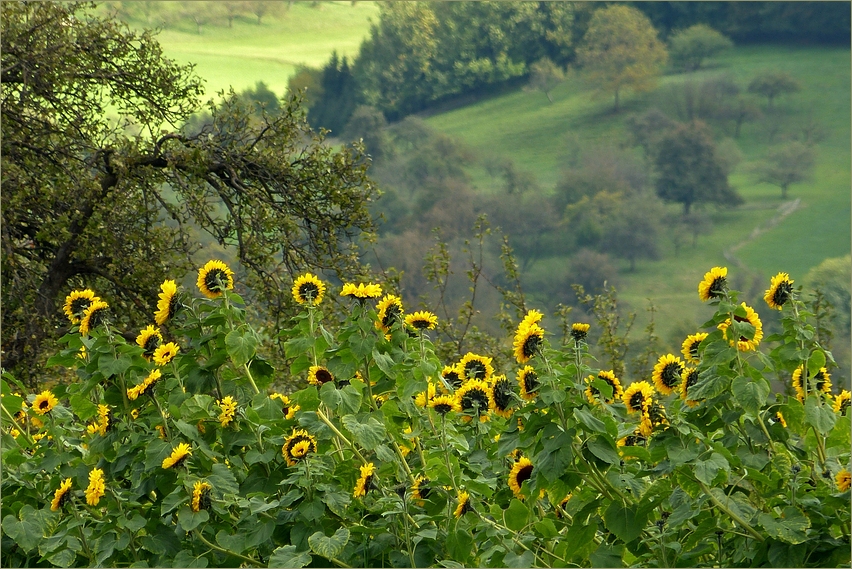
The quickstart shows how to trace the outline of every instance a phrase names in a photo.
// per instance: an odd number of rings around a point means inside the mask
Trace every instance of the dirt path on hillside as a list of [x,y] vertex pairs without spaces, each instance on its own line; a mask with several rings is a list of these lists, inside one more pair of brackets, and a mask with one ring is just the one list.
[[789,215],[801,207],[801,197],[797,199],[782,203],[778,208],[776,215],[762,225],[756,226],[749,236],[742,241],[723,251],[723,255],[729,264],[742,268],[744,267],[743,263],[736,257],[735,253],[744,246],[752,241],[765,232],[774,227]]

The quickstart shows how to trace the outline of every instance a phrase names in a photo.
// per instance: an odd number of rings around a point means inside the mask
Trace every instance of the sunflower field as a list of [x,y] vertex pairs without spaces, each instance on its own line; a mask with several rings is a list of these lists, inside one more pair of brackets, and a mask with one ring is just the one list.
[[[247,323],[245,302],[234,290],[234,272],[220,260],[199,269],[196,294],[165,280],[154,320],[131,341],[110,326],[109,303],[90,289],[71,292],[64,309],[73,327],[49,365],[67,367],[77,380],[29,395],[10,373],[2,379],[2,566],[357,567],[557,567],[848,566],[850,562],[850,394],[831,385],[832,356],[815,341],[813,320],[788,274],[773,277],[760,310],[781,310],[784,333],[765,336],[759,314],[728,288],[726,268],[713,267],[698,285],[698,299],[712,306],[713,316],[684,341],[682,353],[662,355],[647,378],[625,386],[613,371],[599,368],[586,343],[591,323],[574,322],[566,345],[552,346],[540,312],[529,309],[510,339],[516,366],[498,370],[489,354],[461,353],[456,361],[439,361],[431,341],[438,318],[426,310],[407,313],[401,299],[373,283],[346,283],[337,290],[310,273],[295,279],[291,294],[304,309],[278,335],[290,362],[289,369],[276,369],[258,352],[260,333]],[[333,293],[352,306],[343,316],[331,318],[322,305]],[[788,377],[796,395],[773,393],[767,377]],[[288,394],[275,391],[281,385],[307,385]]]

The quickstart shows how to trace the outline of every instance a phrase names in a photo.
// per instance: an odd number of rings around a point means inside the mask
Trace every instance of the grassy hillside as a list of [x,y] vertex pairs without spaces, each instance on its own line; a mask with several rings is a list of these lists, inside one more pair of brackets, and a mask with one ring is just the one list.
[[[766,69],[786,71],[802,82],[803,91],[777,100],[776,105],[783,116],[776,142],[796,132],[807,119],[817,123],[825,136],[817,146],[817,165],[813,182],[791,186],[789,199],[801,198],[800,207],[750,240],[755,228],[765,226],[777,213],[782,204],[780,188],[756,182],[748,167],[770,149],[770,120],[746,124],[737,142],[743,158],[730,180],[747,202],[736,210],[713,213],[713,233],[699,237],[698,248],[684,247],[676,257],[672,245],[663,237],[664,258],[656,262],[640,261],[635,272],[628,273],[626,261],[621,270],[620,297],[638,311],[637,330],[642,327],[647,297],[658,307],[658,332],[665,338],[691,321],[693,326],[711,312],[699,302],[696,291],[704,272],[714,265],[726,265],[737,274],[736,263],[767,280],[778,271],[786,271],[799,280],[824,258],[844,255],[850,251],[850,53],[848,49],[813,47],[758,46],[736,48],[700,76],[729,73],[743,89],[758,71]],[[460,139],[480,153],[503,155],[535,174],[546,192],[554,187],[564,163],[570,138],[583,147],[608,140],[623,141],[627,116],[659,103],[667,86],[685,79],[684,74],[665,76],[656,91],[628,98],[621,114],[611,113],[612,99],[592,100],[589,89],[576,77],[565,82],[552,91],[553,105],[542,93],[519,90],[427,118],[432,126]],[[537,261],[525,277],[533,283],[565,266],[564,256]],[[480,191],[488,191],[493,183],[485,172],[477,169],[470,173]],[[725,258],[725,252],[737,246],[733,257]]]

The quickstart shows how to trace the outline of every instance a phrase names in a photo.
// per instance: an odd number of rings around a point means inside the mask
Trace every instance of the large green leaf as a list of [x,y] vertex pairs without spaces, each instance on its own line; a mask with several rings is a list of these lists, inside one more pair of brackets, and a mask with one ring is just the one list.
[[505,511],[504,516],[506,526],[513,531],[520,531],[526,526],[529,515],[529,510],[522,502],[517,499],[512,499],[508,509]]
[[353,435],[357,443],[367,450],[373,450],[385,441],[387,434],[384,424],[368,414],[360,414],[356,415],[345,415],[342,420],[344,425]]
[[613,501],[606,510],[603,517],[607,529],[627,543],[631,542],[639,536],[647,523],[647,513],[641,513],[636,505],[630,504],[623,504],[618,501]]
[[299,569],[311,563],[312,559],[308,551],[297,552],[295,546],[291,545],[275,548],[269,560],[269,567],[282,568],[288,568]]
[[236,366],[241,366],[247,363],[254,355],[257,344],[257,339],[251,331],[233,330],[226,335],[225,340],[226,347],[228,354],[232,361]]
[[830,406],[821,403],[818,396],[812,395],[807,398],[804,406],[805,416],[807,423],[813,426],[823,435],[828,434],[832,429],[836,423],[837,417]]
[[709,458],[705,460],[697,460],[694,464],[694,473],[697,479],[708,485],[712,485],[713,481],[720,470],[730,471],[730,467],[728,461],[719,453],[713,452]]
[[330,538],[320,531],[314,533],[308,539],[309,546],[315,553],[329,559],[336,558],[343,550],[350,537],[350,531],[346,528],[340,528]]
[[42,530],[34,515],[36,511],[31,505],[25,505],[19,512],[20,519],[10,514],[3,518],[2,523],[2,528],[3,532],[15,541],[23,550],[28,552],[34,549],[42,538]]
[[763,513],[758,516],[758,521],[764,528],[769,535],[782,541],[792,544],[804,543],[807,539],[807,530],[811,525],[810,520],[797,508],[793,506],[787,506],[784,509],[781,517],[777,519],[769,514]]
[[733,380],[731,388],[734,399],[746,412],[756,416],[765,404],[770,391],[770,385],[765,379],[753,380],[744,376],[739,376]]

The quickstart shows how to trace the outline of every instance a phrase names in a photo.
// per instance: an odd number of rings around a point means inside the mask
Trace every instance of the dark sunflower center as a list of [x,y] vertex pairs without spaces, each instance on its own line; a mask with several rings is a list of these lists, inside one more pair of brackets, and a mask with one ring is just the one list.
[[478,410],[484,410],[488,408],[488,397],[486,393],[479,389],[472,389],[464,394],[461,401],[463,409],[471,409],[475,408]]
[[364,481],[364,491],[366,492],[372,489],[373,488],[374,476],[373,474],[368,474]]
[[212,291],[221,291],[226,288],[227,276],[223,269],[215,268],[209,271],[205,276],[204,281],[206,287]]
[[451,404],[441,402],[435,404],[434,408],[439,414],[444,415],[448,413],[452,408]]
[[519,470],[517,474],[516,479],[518,486],[521,486],[524,481],[528,480],[531,476],[533,469],[533,465],[528,465],[523,467]]
[[582,340],[587,336],[587,332],[583,330],[577,329],[572,329],[571,333],[572,339],[573,337],[576,341],[580,341]]
[[315,376],[317,380],[322,384],[333,380],[333,377],[329,371],[325,369],[321,369],[316,372]]
[[539,350],[541,343],[542,338],[539,334],[535,334],[528,337],[524,342],[522,347],[522,351],[523,355],[527,358],[531,357],[536,354]]
[[525,389],[527,393],[531,393],[535,391],[539,386],[538,377],[535,372],[529,372],[523,377],[524,385]]
[[472,511],[472,507],[470,503],[469,499],[463,503],[461,511],[461,515],[463,515],[471,511]]
[[814,384],[817,391],[822,391],[826,383],[826,378],[822,371],[819,371],[814,378]]
[[502,411],[508,408],[511,401],[510,389],[507,381],[500,380],[496,383],[493,390],[493,396],[496,408]]
[[146,340],[144,344],[144,350],[146,355],[151,355],[156,349],[160,344],[159,336],[154,335],[150,335]]
[[178,301],[177,295],[172,295],[169,301],[167,319],[174,317],[180,305]]
[[687,388],[692,387],[697,381],[698,375],[697,371],[693,370],[693,371],[687,374],[685,378],[685,384]]
[[39,403],[39,409],[45,410],[49,408],[49,402],[48,400],[44,400]]
[[628,435],[625,440],[625,446],[642,446],[646,440],[644,436],[638,435]]
[[458,373],[454,371],[451,371],[444,376],[444,378],[452,387],[456,389],[460,387],[462,383]]
[[698,347],[700,343],[700,341],[693,341],[689,347],[688,346],[688,351],[691,357],[695,359],[699,357]]
[[61,496],[59,500],[58,504],[60,508],[64,506],[70,499],[71,495],[69,491],[65,491]]
[[391,304],[386,310],[385,315],[382,320],[382,324],[386,327],[390,327],[391,325],[399,320],[400,312],[400,307],[395,304]]
[[81,316],[85,311],[92,303],[91,299],[85,298],[78,298],[71,301],[71,312],[76,316]]
[[654,404],[649,411],[649,417],[652,422],[652,424],[657,425],[665,421],[666,419],[664,407]]
[[309,302],[314,300],[318,296],[319,292],[319,288],[315,283],[311,282],[307,282],[300,285],[299,289],[299,293],[302,298]]
[[424,499],[427,498],[430,493],[430,489],[428,485],[430,479],[426,478],[427,479],[422,480],[419,485],[417,489],[417,493],[419,497]]
[[201,492],[199,499],[199,510],[205,510],[209,509],[212,504],[210,488],[204,488]]
[[[291,440],[287,448],[288,453],[291,457],[296,458],[300,458],[310,450],[312,446],[312,441],[308,438],[302,435],[300,435]],[[300,445],[300,443],[305,443],[305,445],[301,445],[306,449],[299,454],[294,454],[297,452],[296,447]]]
[[773,294],[772,299],[777,306],[781,306],[789,300],[792,292],[792,284],[788,282],[784,281],[777,286]]
[[852,402],[851,400],[847,398],[841,402],[840,409],[841,415],[848,407],[852,406]]
[[725,277],[716,277],[711,284],[709,288],[708,293],[710,297],[718,297],[723,296],[727,286]]
[[642,405],[644,401],[644,396],[641,392],[637,392],[629,398],[630,407],[634,409],[641,409]]
[[671,388],[675,386],[680,379],[681,367],[676,363],[668,363],[663,369],[661,375],[662,382],[666,387]]
[[420,330],[428,328],[430,325],[430,321],[425,319],[416,319],[412,322],[412,326],[416,329]]
[[484,363],[480,361],[476,360],[468,361],[465,367],[465,374],[468,379],[484,379],[486,375],[487,369]]
[[101,308],[91,313],[89,319],[89,328],[91,329],[103,324],[106,315],[105,313],[105,309]]

